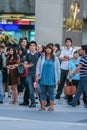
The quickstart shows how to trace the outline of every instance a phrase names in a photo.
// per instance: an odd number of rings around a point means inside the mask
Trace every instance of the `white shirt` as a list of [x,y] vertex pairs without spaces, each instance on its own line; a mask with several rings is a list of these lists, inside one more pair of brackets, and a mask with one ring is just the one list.
[[[71,47],[70,49],[65,48],[61,51],[60,58],[65,56],[69,56],[69,58],[73,58],[73,54],[75,51],[75,49]],[[68,60],[66,61],[62,61],[61,64],[61,69],[66,70],[68,70]]]

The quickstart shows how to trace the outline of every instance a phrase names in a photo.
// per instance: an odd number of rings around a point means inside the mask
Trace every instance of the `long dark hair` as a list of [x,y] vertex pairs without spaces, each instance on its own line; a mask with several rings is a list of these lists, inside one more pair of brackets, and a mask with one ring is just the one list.
[[52,58],[54,62],[54,60],[53,49],[53,47],[49,44],[47,44],[45,48],[45,55],[47,58],[47,54],[46,50],[47,48],[51,49],[51,60]]
[[9,53],[8,60],[10,60],[12,56],[13,56],[13,60],[17,58],[16,49],[12,46],[10,46],[9,48],[9,52],[11,48],[13,50],[13,54],[14,55],[11,55]]

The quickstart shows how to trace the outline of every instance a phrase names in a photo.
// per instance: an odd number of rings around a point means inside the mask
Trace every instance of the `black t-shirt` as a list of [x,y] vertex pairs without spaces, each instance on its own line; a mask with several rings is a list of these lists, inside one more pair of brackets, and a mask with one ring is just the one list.
[[36,66],[39,56],[40,58],[40,54],[41,53],[37,52],[33,55],[30,53],[29,52],[26,56],[26,60],[28,63],[28,64],[32,63],[34,65],[31,67],[29,67],[28,71],[29,69],[29,74],[35,74],[36,72]]

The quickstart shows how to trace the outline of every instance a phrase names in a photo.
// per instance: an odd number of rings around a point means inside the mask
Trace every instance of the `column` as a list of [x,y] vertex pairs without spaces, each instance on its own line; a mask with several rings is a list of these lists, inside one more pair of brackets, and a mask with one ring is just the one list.
[[63,0],[36,0],[35,16],[36,17],[35,28],[35,33],[36,37],[35,38],[38,44],[42,44],[45,45],[50,42],[55,44],[56,43],[62,44],[62,39],[63,29],[62,31],[63,27]]

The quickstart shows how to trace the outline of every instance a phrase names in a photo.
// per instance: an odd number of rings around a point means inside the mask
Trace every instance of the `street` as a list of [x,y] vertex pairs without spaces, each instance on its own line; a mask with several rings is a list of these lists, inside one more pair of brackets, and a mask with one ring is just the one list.
[[[30,130],[28,129],[33,130],[67,130],[87,130],[87,108],[84,108],[82,100],[81,99],[81,104],[80,106],[72,107],[67,104],[64,98],[62,98],[59,100],[56,99],[55,102],[55,110],[52,112],[47,111],[47,109],[46,107],[46,111],[39,111],[40,105],[39,103],[38,103],[36,108],[30,108],[27,106],[22,106],[9,104],[11,98],[5,98],[3,104],[0,104],[0,130]],[[22,102],[22,98],[20,95],[19,100],[19,102]]]

